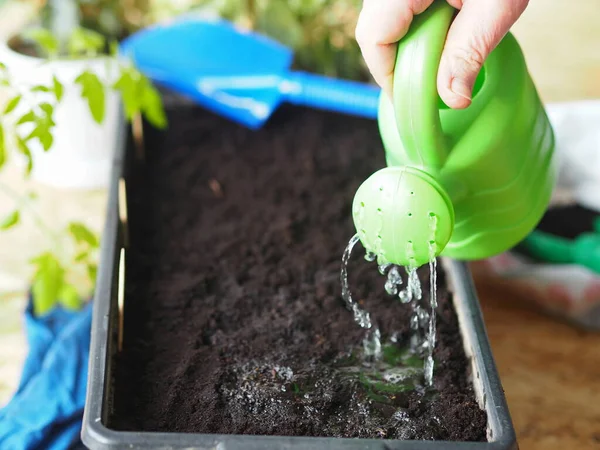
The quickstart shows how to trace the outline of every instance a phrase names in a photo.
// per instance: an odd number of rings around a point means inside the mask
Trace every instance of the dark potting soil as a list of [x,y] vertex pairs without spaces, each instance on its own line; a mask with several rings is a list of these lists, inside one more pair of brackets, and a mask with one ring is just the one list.
[[545,214],[537,228],[542,231],[566,238],[572,239],[585,232],[589,232],[593,230],[593,224],[595,219],[600,216],[598,212],[592,210],[577,204],[572,205],[551,207]]
[[[573,239],[583,233],[594,231],[594,222],[600,215],[599,213],[595,211],[578,204],[570,204],[551,207],[547,210],[536,229],[557,236],[569,239]],[[520,245],[513,249],[518,253],[530,257],[535,260],[537,260],[524,246]]]
[[[114,402],[108,426],[121,430],[302,436],[365,437],[485,441],[486,415],[477,404],[467,371],[467,363],[452,301],[440,272],[438,287],[438,324],[434,393],[425,395],[414,390],[398,393],[384,401],[371,398],[357,379],[341,375],[335,364],[353,348],[359,348],[364,334],[342,303],[339,275],[342,253],[354,231],[351,216],[351,201],[361,182],[385,163],[375,122],[294,108],[282,108],[262,131],[253,132],[205,112],[190,108],[169,111],[170,129],[166,134],[147,133],[146,163],[137,165],[128,183],[130,234],[130,247],[127,252],[124,348],[116,358]],[[351,290],[380,327],[384,341],[397,331],[398,343],[408,342],[410,307],[384,294],[384,280],[374,264],[364,261],[364,250],[356,249],[349,266]],[[422,270],[423,290],[428,291],[428,270]]]

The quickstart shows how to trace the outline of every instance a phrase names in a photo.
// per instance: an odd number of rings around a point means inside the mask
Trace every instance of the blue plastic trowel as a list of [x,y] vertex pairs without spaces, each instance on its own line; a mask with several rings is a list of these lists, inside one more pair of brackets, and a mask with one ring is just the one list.
[[140,70],[154,82],[186,96],[214,112],[254,129],[261,127],[282,102],[305,106],[374,119],[377,117],[380,89],[373,85],[330,78],[303,72],[289,71],[294,56],[290,49],[271,39],[259,34],[238,29],[228,21],[202,18],[184,18],[168,24],[150,27],[132,35],[122,43],[120,51],[123,56],[132,60]]

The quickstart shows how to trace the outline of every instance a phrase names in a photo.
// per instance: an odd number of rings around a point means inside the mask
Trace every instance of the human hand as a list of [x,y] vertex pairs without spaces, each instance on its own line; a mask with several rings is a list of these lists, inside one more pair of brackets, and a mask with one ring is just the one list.
[[[460,10],[449,30],[438,70],[437,86],[440,97],[450,108],[463,109],[470,105],[473,86],[480,70],[485,60],[525,10],[529,0],[447,0],[450,5]],[[424,12],[435,0],[364,0],[363,7],[359,17],[356,29],[356,38],[366,63],[375,80],[387,94],[391,96],[396,52],[396,44],[407,32],[414,16]]]

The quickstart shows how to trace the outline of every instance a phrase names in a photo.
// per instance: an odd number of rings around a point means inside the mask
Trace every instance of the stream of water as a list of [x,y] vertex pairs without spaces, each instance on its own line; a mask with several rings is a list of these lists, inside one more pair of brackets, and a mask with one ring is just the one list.
[[[402,303],[413,308],[410,320],[411,337],[408,346],[410,354],[423,359],[423,376],[425,386],[431,386],[433,382],[434,363],[433,354],[435,346],[437,294],[437,269],[435,241],[436,222],[433,216],[431,226],[432,238],[429,245],[430,254],[429,269],[430,282],[429,303],[429,311],[427,311],[421,284],[416,267],[408,267],[404,268],[406,275],[406,284],[401,274],[401,267],[386,262],[382,262],[376,253],[366,251],[365,260],[369,262],[373,262],[379,259],[378,268],[381,275],[385,276],[385,282],[384,287],[387,294],[397,298]],[[382,359],[383,355],[380,329],[374,326],[369,313],[358,305],[352,297],[349,286],[348,277],[348,265],[353,249],[360,240],[358,233],[350,239],[343,255],[341,273],[342,296],[348,309],[353,313],[355,321],[363,328],[368,329],[367,334],[363,342],[363,357],[376,362]],[[390,340],[395,343],[395,339]]]
[[354,319],[362,328],[371,329],[372,325],[369,313],[361,309],[352,297],[348,283],[348,278],[347,267],[353,249],[359,241],[359,236],[357,234],[352,237],[343,254],[342,261],[341,274],[342,296],[348,308],[354,314]]

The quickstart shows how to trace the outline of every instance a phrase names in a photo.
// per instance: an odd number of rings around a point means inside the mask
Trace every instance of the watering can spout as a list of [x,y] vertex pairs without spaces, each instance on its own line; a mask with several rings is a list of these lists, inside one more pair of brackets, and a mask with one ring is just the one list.
[[380,261],[416,268],[441,255],[463,260],[486,258],[507,250],[521,241],[538,223],[548,205],[556,176],[553,158],[554,136],[548,119],[526,67],[522,53],[514,37],[508,34],[490,55],[478,77],[471,105],[463,110],[451,110],[442,103],[437,92],[437,72],[447,33],[456,12],[447,2],[436,2],[415,18],[408,33],[398,44],[393,86],[393,101],[381,93],[378,114],[379,127],[386,153],[387,167],[371,175],[359,188],[353,201],[353,220],[364,248],[378,255]]

